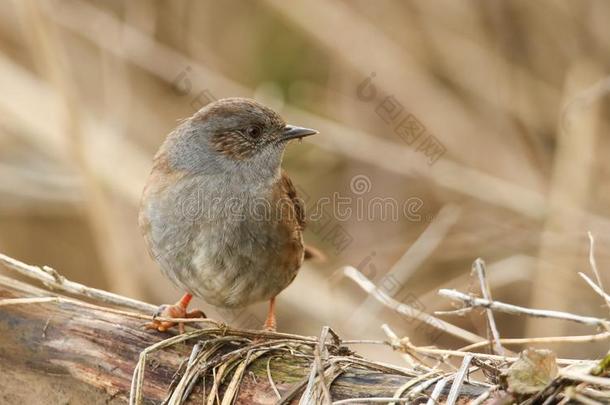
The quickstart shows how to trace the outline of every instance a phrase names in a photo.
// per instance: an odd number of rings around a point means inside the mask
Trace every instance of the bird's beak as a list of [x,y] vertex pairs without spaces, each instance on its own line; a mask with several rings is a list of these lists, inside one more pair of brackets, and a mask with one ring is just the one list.
[[319,133],[317,130],[301,127],[290,125],[286,125],[283,131],[281,138],[284,141],[297,138],[301,138]]

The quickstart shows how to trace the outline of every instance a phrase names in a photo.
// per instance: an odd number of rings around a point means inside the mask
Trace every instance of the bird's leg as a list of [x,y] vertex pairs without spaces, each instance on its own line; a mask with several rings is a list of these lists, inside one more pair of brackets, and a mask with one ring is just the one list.
[[198,310],[187,312],[187,308],[193,296],[189,293],[185,293],[181,299],[176,304],[170,305],[161,305],[153,315],[153,320],[149,324],[145,325],[146,329],[154,329],[161,332],[164,332],[170,329],[177,324],[180,333],[184,333],[184,322],[161,321],[154,318],[158,317],[167,318],[191,318],[206,317],[202,311]]
[[270,299],[269,304],[268,314],[265,322],[263,328],[266,331],[275,332],[277,328],[277,326],[275,314],[275,297],[274,297]]

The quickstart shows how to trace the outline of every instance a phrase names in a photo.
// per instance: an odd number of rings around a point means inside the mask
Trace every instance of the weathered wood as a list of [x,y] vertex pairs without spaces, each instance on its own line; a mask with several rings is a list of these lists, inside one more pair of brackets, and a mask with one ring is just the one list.
[[[39,303],[0,305],[0,403],[95,404],[99,403],[122,404],[128,401],[133,371],[141,351],[147,347],[168,337],[169,335],[143,330],[142,320],[68,302]],[[391,397],[397,389],[409,381],[409,376],[349,366],[331,385],[332,399],[376,397]],[[144,387],[144,403],[161,403],[166,396],[172,378],[182,362],[188,357],[196,341],[189,341],[152,354],[146,368]],[[270,404],[278,401],[267,376],[268,356],[262,356],[249,367],[242,380],[236,403],[253,404]],[[311,360],[307,358],[273,354],[270,369],[278,391],[283,395],[305,380],[310,371]],[[49,292],[0,275],[0,299],[51,296]],[[202,403],[203,389],[211,389],[211,374],[198,383],[191,396],[191,403]],[[485,390],[479,386],[465,385],[462,393],[466,397],[476,396]]]

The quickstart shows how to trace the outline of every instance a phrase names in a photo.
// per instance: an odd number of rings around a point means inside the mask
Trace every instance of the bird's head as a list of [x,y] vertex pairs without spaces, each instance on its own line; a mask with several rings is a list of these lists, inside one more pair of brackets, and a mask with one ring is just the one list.
[[294,126],[286,124],[279,114],[267,107],[253,100],[244,98],[226,98],[208,104],[179,126],[168,138],[167,153],[174,168],[211,174],[225,173],[246,175],[245,178],[262,179],[278,174],[284,150],[288,141],[316,134],[316,130]]

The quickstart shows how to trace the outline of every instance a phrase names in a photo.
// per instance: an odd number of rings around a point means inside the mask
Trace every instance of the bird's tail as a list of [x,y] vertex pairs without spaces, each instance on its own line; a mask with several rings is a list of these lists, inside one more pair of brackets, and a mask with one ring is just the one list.
[[304,259],[307,260],[312,260],[324,262],[327,258],[325,254],[323,252],[316,248],[309,245],[304,246]]

